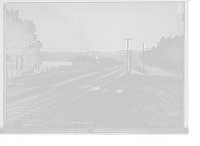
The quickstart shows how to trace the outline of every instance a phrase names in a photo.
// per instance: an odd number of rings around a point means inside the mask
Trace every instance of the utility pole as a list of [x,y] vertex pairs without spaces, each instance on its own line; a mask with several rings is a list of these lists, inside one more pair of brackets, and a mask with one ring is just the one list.
[[132,66],[133,62],[133,51],[131,50],[129,50],[129,73],[131,73]]
[[124,40],[128,41],[127,42],[127,59],[126,68],[126,72],[129,73],[129,41],[133,39],[131,38],[125,38]]
[[142,46],[143,50],[143,74],[145,77],[145,46],[144,42]]

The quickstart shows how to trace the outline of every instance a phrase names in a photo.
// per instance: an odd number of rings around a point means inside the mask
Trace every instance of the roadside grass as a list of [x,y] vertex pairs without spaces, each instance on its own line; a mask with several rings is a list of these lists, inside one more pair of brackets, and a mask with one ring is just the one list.
[[[143,68],[138,66],[134,67],[134,70],[136,70],[142,73],[143,73]],[[151,74],[149,72],[145,70],[146,75],[147,74]]]
[[102,86],[100,86],[100,88],[109,89],[118,89],[122,90],[136,92],[134,91],[139,91],[143,92],[148,91],[153,91],[157,90],[170,91],[183,92],[183,85],[184,85],[183,81],[177,81],[166,77],[156,76],[147,76],[143,77],[142,75],[132,74],[134,75],[124,76],[123,76],[114,81]]
[[[97,90],[93,90],[70,103],[63,106],[59,112],[59,115],[56,111],[53,115],[45,116],[43,118],[39,118],[38,124],[44,127],[51,127],[56,126],[64,128],[96,128],[100,129],[113,128],[120,129],[126,128],[130,130],[131,128],[140,129],[153,129],[160,128],[160,130],[165,129],[172,129],[172,131],[178,129],[183,129],[183,81],[177,80],[173,78],[168,77],[154,76],[145,76],[133,74],[126,74],[102,86]],[[40,124],[43,122],[45,124]]]
[[147,127],[158,128],[174,128],[182,126],[181,117],[182,119],[183,99],[183,95],[177,94],[172,94],[165,91],[182,91],[182,86],[181,82],[177,81],[167,78],[154,76],[150,76],[144,77],[137,75],[133,75],[129,76],[124,76],[117,79],[101,87],[104,87],[102,88],[117,89],[133,91],[147,91],[151,90],[156,92],[146,94],[138,93],[134,94],[125,92],[119,93],[108,91],[99,90],[90,92],[86,94],[74,101],[68,104],[64,105],[57,109],[43,116],[37,118],[32,122],[43,122],[43,124],[24,124],[21,128],[86,128],[91,127],[89,128],[101,127],[105,128],[120,127],[139,127],[143,128]]

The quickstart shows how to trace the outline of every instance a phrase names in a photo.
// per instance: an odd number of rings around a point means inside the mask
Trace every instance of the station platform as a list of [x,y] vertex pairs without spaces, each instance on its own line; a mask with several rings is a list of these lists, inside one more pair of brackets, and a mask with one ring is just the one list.
[[12,88],[20,85],[26,84],[30,82],[38,81],[44,79],[53,78],[51,77],[56,77],[60,76],[64,74],[69,74],[83,71],[87,71],[87,69],[70,69],[72,70],[67,70],[57,71],[44,73],[40,74],[36,74],[35,76],[33,75],[29,75],[16,77],[12,77],[11,80],[14,83],[10,84],[7,84],[9,82],[9,78],[6,78],[6,85],[6,89]]

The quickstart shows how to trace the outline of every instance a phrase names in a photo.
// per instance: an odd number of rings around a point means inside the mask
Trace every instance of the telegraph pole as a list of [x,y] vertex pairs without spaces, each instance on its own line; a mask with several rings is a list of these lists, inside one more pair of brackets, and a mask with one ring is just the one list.
[[143,75],[145,75],[145,46],[144,42],[142,46],[143,50]]
[[129,73],[131,73],[132,66],[133,58],[133,54],[132,50],[129,50],[129,66],[128,64],[129,68]]
[[126,68],[126,72],[129,73],[129,41],[133,39],[131,38],[125,38],[124,40],[128,41],[127,42],[127,59]]

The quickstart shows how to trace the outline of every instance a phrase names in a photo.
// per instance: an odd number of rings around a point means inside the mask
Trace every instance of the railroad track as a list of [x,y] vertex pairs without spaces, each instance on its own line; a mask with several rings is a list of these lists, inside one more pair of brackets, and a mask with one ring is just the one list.
[[55,111],[61,106],[64,104],[69,103],[80,97],[88,92],[95,87],[100,86],[109,82],[113,80],[118,77],[124,73],[124,68],[125,67],[121,66],[120,67],[116,67],[113,69],[107,70],[104,72],[97,73],[95,77],[92,73],[92,75],[81,78],[77,78],[77,80],[74,80],[70,83],[77,82],[74,84],[70,84],[69,82],[63,81],[62,83],[58,84],[52,85],[50,89],[42,93],[36,95],[23,98],[14,102],[10,102],[7,106],[6,116],[7,122],[8,127],[17,124],[30,121],[34,119],[39,116],[50,114]]
[[[88,82],[104,75],[112,71],[113,70],[107,70],[107,71],[99,73],[100,74],[96,74],[82,79],[77,80],[73,82],[68,82],[70,83],[66,84],[52,88],[42,93],[36,93],[36,94],[31,96],[25,97],[24,98],[13,102],[9,102],[7,105],[8,110],[11,107],[17,106],[22,103],[23,105],[27,102],[26,101],[36,100],[38,96],[39,98],[40,96],[40,100],[42,97],[45,97],[54,93],[56,93],[61,90],[67,90],[71,88],[76,87],[79,85],[81,85]],[[22,106],[21,104],[20,106]]]
[[[100,72],[96,72],[88,74],[74,78],[64,81],[54,84],[52,84],[48,85],[48,89],[46,86],[46,88],[42,88],[42,91],[40,87],[41,92],[34,94],[30,94],[30,92],[27,96],[26,94],[24,95],[20,95],[20,98],[16,101],[18,102],[14,101],[13,102],[11,101],[7,103],[12,106],[13,103],[15,103],[15,104],[19,102],[20,103],[22,101],[33,99],[38,96],[40,95],[43,96],[46,94],[48,94],[50,90],[51,91],[52,91],[55,90],[56,92],[61,91],[66,88],[69,88],[69,86],[75,86],[75,83],[79,85],[82,83],[80,81],[84,82],[83,83],[89,80],[88,79],[90,76],[90,80],[97,78],[98,77],[93,75],[96,75],[101,76],[106,73],[111,71],[110,70],[112,69],[113,71],[113,69],[112,67],[111,69],[107,70]],[[121,68],[121,66],[119,67],[115,67],[114,70],[116,68]],[[52,93],[50,91],[50,93],[51,95]],[[85,80],[86,78],[86,81]]]
[[46,78],[48,79],[43,79],[39,81],[36,81],[30,82],[24,85],[17,87],[9,89],[7,89],[7,91],[6,96],[8,97],[17,95],[24,91],[28,91],[33,90],[37,88],[39,88],[45,85],[51,84],[57,82],[68,79],[82,75],[92,72],[87,70],[88,71],[83,71],[69,74],[65,75],[62,75],[55,78],[56,77]]

